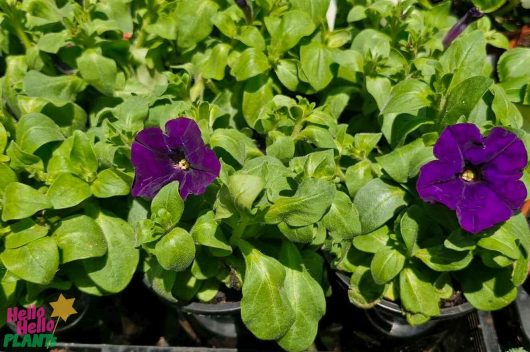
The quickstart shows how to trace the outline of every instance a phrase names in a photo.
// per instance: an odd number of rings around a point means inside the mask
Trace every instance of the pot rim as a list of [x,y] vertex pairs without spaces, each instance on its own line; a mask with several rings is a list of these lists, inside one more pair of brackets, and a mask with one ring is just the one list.
[[211,303],[191,302],[187,303],[176,300],[172,302],[162,296],[155,291],[150,283],[144,275],[143,281],[144,285],[166,303],[173,307],[177,308],[184,312],[188,313],[208,315],[231,314],[235,313],[239,313],[241,309],[240,301],[235,302],[217,303]]
[[[466,314],[476,309],[467,301],[463,303],[453,307],[440,308],[440,316],[432,317],[431,320],[443,320],[451,318],[455,318]],[[403,314],[403,312],[400,305],[392,301],[382,298],[376,305],[381,308],[394,313]],[[350,277],[343,272],[335,271],[335,273],[340,282],[347,287],[349,286]]]

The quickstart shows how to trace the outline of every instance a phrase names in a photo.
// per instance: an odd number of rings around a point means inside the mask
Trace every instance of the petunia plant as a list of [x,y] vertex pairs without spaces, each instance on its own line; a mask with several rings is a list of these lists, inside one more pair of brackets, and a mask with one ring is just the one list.
[[[486,34],[478,30],[469,30],[459,37],[437,58],[433,71],[412,70],[409,78],[395,83],[385,91],[371,92],[377,104],[383,138],[375,150],[351,167],[362,171],[362,162],[371,170],[351,195],[360,219],[361,229],[352,240],[340,241],[332,237],[328,238],[327,249],[336,256],[333,263],[337,269],[351,274],[349,296],[352,303],[365,308],[373,307],[385,299],[398,303],[410,324],[420,324],[440,315],[442,307],[458,304],[463,299],[478,309],[491,310],[502,308],[515,299],[518,286],[525,281],[529,264],[530,234],[526,220],[519,210],[527,198],[528,178],[528,134],[523,128],[523,116],[510,101],[509,93],[487,76],[491,70],[485,54]],[[346,185],[353,182],[346,173]],[[459,55],[465,50],[469,57]]]

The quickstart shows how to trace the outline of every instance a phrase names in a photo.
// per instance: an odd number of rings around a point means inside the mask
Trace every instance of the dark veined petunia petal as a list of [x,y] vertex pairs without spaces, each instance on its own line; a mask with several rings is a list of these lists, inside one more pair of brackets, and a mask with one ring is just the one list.
[[178,149],[187,155],[205,146],[201,136],[201,132],[196,122],[192,119],[185,117],[181,117],[168,121],[165,126],[166,132],[166,142],[171,149],[174,150]]
[[523,142],[513,133],[502,128],[497,128],[492,129],[489,135],[485,138],[484,165],[483,169],[485,173],[491,171],[495,174],[512,175],[520,175],[519,179],[522,175],[522,170],[527,166],[528,157],[526,149]]
[[489,188],[494,192],[495,192],[500,199],[503,200],[506,205],[511,208],[514,212],[521,208],[527,196],[527,191],[526,187],[522,181],[516,180],[507,180],[500,179],[492,181],[487,181],[486,183]]
[[417,190],[420,196],[424,201],[433,202],[439,202],[445,205],[452,210],[456,209],[457,203],[462,196],[464,182],[458,177],[459,169],[455,168],[455,164],[450,164],[437,160],[435,160],[428,163],[421,168],[417,185]]
[[483,158],[483,143],[480,131],[476,125],[468,123],[449,126],[443,131],[434,148],[434,154],[438,159],[449,163],[453,163],[461,166],[460,172],[463,170],[464,162],[468,161],[474,164],[477,164],[481,162]]
[[169,154],[170,150],[166,143],[166,137],[161,129],[157,128],[146,128],[141,131],[137,134],[135,138],[135,142],[141,144],[146,148],[150,150],[155,153]]
[[513,215],[513,210],[494,192],[485,184],[477,182],[478,183],[467,183],[465,186],[462,199],[458,202],[456,212],[459,223],[463,229],[471,233],[475,234],[507,220]]
[[131,152],[131,160],[135,170],[135,178],[131,194],[135,197],[143,197],[149,199],[153,198],[160,189],[166,184],[174,180],[179,179],[179,175],[172,166],[172,162],[168,155],[161,153],[149,148],[142,144],[133,142]]

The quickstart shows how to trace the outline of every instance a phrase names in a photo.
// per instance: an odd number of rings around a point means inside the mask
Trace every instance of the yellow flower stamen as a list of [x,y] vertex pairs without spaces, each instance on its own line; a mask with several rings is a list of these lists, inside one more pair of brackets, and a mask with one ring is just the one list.
[[188,170],[190,167],[190,166],[189,162],[185,159],[181,159],[178,163],[177,165],[180,169],[184,170]]
[[471,170],[467,169],[462,173],[461,178],[465,181],[470,182],[475,180],[475,173]]

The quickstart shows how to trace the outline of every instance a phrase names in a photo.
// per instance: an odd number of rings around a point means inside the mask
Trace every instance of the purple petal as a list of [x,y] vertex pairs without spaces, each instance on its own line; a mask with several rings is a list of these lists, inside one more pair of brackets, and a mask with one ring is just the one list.
[[131,152],[131,160],[135,170],[135,178],[131,193],[135,197],[141,196],[150,199],[166,184],[174,180],[178,179],[178,174],[172,165],[171,159],[166,155],[137,142],[133,142]]
[[204,146],[204,143],[201,136],[201,132],[196,122],[190,118],[184,117],[181,117],[168,121],[165,126],[166,132],[166,142],[172,150],[182,150],[187,157],[189,153],[191,153]]
[[136,142],[155,153],[171,153],[166,143],[166,137],[163,133],[161,129],[157,128],[146,128],[138,133],[135,138],[135,142]]
[[461,227],[468,232],[475,234],[507,220],[514,214],[511,208],[494,192],[484,183],[466,183],[464,189],[463,196],[456,209],[456,213]]
[[464,185],[464,181],[461,180],[458,175],[460,171],[457,165],[444,162],[438,160],[434,160],[426,164],[420,169],[419,178],[417,184],[417,190],[420,196],[424,201],[433,202],[439,202],[454,210],[462,195]]
[[438,159],[449,163],[453,163],[459,166],[461,171],[463,171],[464,161],[468,161],[474,164],[478,164],[482,162],[484,158],[483,154],[484,150],[482,137],[480,131],[476,125],[469,123],[463,123],[450,126],[447,127],[442,133],[434,148],[434,154]]
[[485,160],[486,164],[483,168],[483,173],[485,177],[489,177],[501,174],[507,176],[509,176],[513,179],[519,179],[522,175],[522,170],[527,166],[528,157],[526,149],[523,142],[513,133],[502,128],[497,127],[492,129],[490,133],[484,142],[485,146]]
[[501,179],[496,180],[487,182],[488,187],[509,207],[515,212],[521,208],[527,196],[527,191],[526,187],[522,181],[507,180]]
[[199,170],[210,173],[216,177],[220,174],[221,165],[215,153],[210,149],[206,147],[203,147],[187,155],[188,161],[193,169]]
[[217,175],[211,173],[198,170],[190,169],[189,171],[185,172],[184,176],[180,183],[179,192],[182,198],[185,199],[187,198],[189,194],[199,195],[205,192],[207,186],[211,184],[217,177]]

